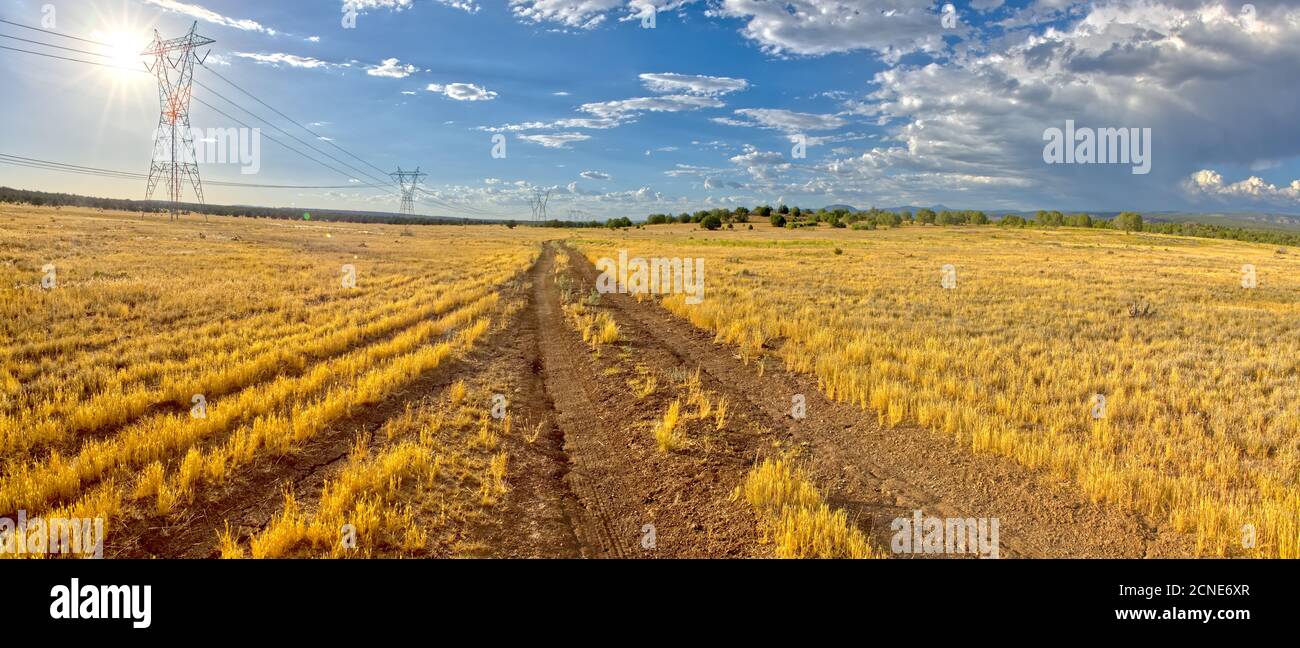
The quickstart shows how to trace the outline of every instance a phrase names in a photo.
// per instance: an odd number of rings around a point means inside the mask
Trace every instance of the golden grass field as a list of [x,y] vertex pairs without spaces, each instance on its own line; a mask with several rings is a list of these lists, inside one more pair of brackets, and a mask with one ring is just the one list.
[[[230,473],[255,460],[290,453],[342,417],[377,403],[451,357],[467,352],[513,304],[501,287],[528,267],[538,254],[534,234],[480,226],[432,231],[322,223],[224,219],[175,225],[158,218],[73,210],[37,210],[0,206],[0,489],[0,510],[50,516],[105,517],[110,529],[117,518],[169,513],[191,501],[198,486],[220,486]],[[403,412],[384,431],[401,443],[375,457],[359,446],[340,482],[328,485],[330,510],[316,514],[325,520],[349,507],[365,508],[362,545],[371,534],[400,527],[403,546],[422,544],[422,534],[409,528],[410,513],[390,496],[405,478],[415,480],[442,471],[501,474],[505,458],[468,458],[468,439],[445,439],[468,414],[450,410],[464,398],[464,385],[443,407]],[[319,525],[287,513],[250,546],[252,555],[282,555],[314,534]],[[344,286],[344,264],[356,269],[355,287]],[[422,463],[405,462],[414,447],[427,450]],[[55,267],[53,286],[42,287],[48,263]],[[491,500],[496,489],[484,486],[482,499]],[[305,531],[285,532],[291,525],[304,525]]]
[[[1142,512],[1193,534],[1200,554],[1300,557],[1300,325],[1300,256],[1272,246],[1112,231],[910,227],[882,231],[786,230],[755,223],[754,230],[703,232],[687,226],[661,226],[613,234],[584,233],[578,245],[593,261],[625,249],[634,257],[705,257],[707,293],[702,304],[690,307],[681,294],[664,297],[663,306],[735,348],[745,361],[813,374],[822,391],[835,400],[856,404],[890,425],[913,424],[957,439],[973,451],[1003,454],[1041,473],[1069,479],[1091,498]],[[1244,289],[1241,270],[1246,263],[1256,266],[1258,288]],[[948,291],[941,286],[942,267],[956,266],[957,287]],[[1153,315],[1129,316],[1134,300],[1152,305]],[[1106,397],[1104,417],[1093,418],[1097,393]]]
[[[748,228],[710,232],[679,224],[621,231],[448,226],[412,227],[196,217],[178,224],[132,214],[0,206],[0,513],[105,518],[110,526],[161,517],[184,525],[197,498],[221,491],[233,477],[299,452],[339,423],[361,412],[382,411],[381,425],[356,440],[339,470],[311,493],[275,493],[280,506],[264,527],[241,538],[226,519],[218,544],[225,557],[337,556],[340,524],[355,525],[362,555],[475,555],[451,523],[477,524],[496,515],[518,460],[503,439],[536,439],[531,423],[488,418],[486,404],[496,387],[471,379],[392,407],[394,396],[454,358],[464,357],[525,304],[516,284],[541,255],[543,240],[563,239],[587,257],[703,257],[706,263],[704,303],[690,306],[682,296],[650,297],[683,322],[710,332],[756,372],[784,370],[810,375],[828,398],[860,407],[871,420],[955,439],[971,452],[1007,456],[1039,476],[1066,480],[1090,499],[1141,513],[1194,537],[1197,554],[1212,556],[1300,557],[1300,326],[1300,256],[1271,246],[1096,230],[908,227],[873,231]],[[874,556],[883,554],[822,496],[793,459],[757,459],[734,491],[780,556]],[[626,384],[630,402],[664,394],[646,439],[661,454],[681,453],[694,443],[684,428],[721,431],[732,423],[728,401],[701,388],[698,372],[673,380],[636,370]],[[629,354],[624,324],[561,276],[573,261],[563,252],[555,258],[563,318],[596,358]],[[1257,267],[1258,288],[1241,287],[1244,264]],[[941,268],[956,266],[956,289],[941,287]],[[356,287],[346,285],[345,264],[356,268]],[[1150,304],[1150,314],[1133,316],[1132,304]]]

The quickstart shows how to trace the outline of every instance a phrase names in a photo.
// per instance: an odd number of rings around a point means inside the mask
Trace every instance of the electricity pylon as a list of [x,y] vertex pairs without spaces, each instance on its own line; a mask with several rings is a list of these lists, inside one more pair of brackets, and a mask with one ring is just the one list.
[[171,205],[171,219],[179,218],[182,193],[186,180],[192,185],[199,204],[204,201],[190,124],[189,109],[191,101],[194,63],[204,61],[195,54],[195,49],[212,44],[214,40],[197,35],[197,20],[185,36],[164,41],[156,29],[154,43],[140,55],[153,58],[152,62],[146,61],[146,68],[157,77],[161,107],[159,123],[154,142],[154,153],[148,180],[146,199],[151,199],[159,183],[165,180]]
[[552,192],[548,189],[534,188],[534,195],[530,200],[530,208],[532,212],[534,221],[540,222],[546,220],[547,212],[547,205]]
[[400,213],[409,216],[414,216],[414,194],[420,181],[428,175],[420,173],[419,168],[412,172],[403,172],[399,166],[397,171],[389,175],[400,184],[402,195],[402,200]]

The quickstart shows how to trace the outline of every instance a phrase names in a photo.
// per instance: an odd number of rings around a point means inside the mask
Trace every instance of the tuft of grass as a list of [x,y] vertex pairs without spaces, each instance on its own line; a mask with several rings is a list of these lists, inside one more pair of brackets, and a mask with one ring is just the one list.
[[674,400],[667,409],[662,420],[657,424],[654,430],[654,435],[660,452],[669,452],[685,446],[686,440],[680,429],[681,415],[681,404],[679,400]]
[[219,542],[220,556],[223,559],[239,559],[245,557],[245,553],[243,548],[233,534],[230,527],[229,521],[225,521],[225,531],[218,535]]
[[492,457],[487,468],[485,476],[482,483],[481,500],[484,505],[494,505],[508,490],[506,479],[508,467],[508,455],[504,452],[499,452]]
[[619,340],[620,336],[620,329],[618,325],[608,313],[602,313],[596,318],[597,329],[595,340],[595,345],[604,345],[611,344]]
[[733,496],[746,500],[757,513],[761,525],[773,543],[778,557],[789,558],[878,558],[884,556],[871,546],[862,532],[848,523],[845,513],[825,504],[813,484],[786,458],[775,460],[767,459],[750,471]]
[[459,380],[450,387],[448,394],[448,399],[451,406],[459,405],[465,397],[467,392],[467,388],[464,380]]
[[633,379],[628,381],[629,386],[633,388],[633,394],[639,399],[643,399],[653,394],[657,390],[658,380],[654,374],[648,374],[639,379]]

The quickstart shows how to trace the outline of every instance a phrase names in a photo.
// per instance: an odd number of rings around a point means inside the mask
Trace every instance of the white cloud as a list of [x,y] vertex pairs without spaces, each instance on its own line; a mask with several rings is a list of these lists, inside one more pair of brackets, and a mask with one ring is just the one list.
[[537,144],[549,148],[570,148],[569,144],[583,141],[591,139],[589,135],[573,132],[568,133],[540,134],[519,135],[515,136],[520,140]]
[[351,11],[362,12],[373,9],[385,9],[397,11],[401,11],[412,6],[413,0],[343,0],[341,8],[345,11]]
[[591,180],[609,180],[610,176],[604,172],[587,170],[580,173],[580,177]]
[[[1300,9],[1281,7],[1261,8],[1253,26],[1241,19],[1236,5],[1159,0],[1124,4],[1072,5],[1069,23],[1020,29],[942,60],[895,67],[876,74],[867,106],[887,133],[881,144],[854,157],[825,160],[818,168],[826,173],[815,184],[844,196],[863,195],[879,202],[962,200],[1000,208],[1015,187],[1017,206],[1049,204],[1100,209],[1169,208],[1203,197],[1246,200],[1289,196],[1290,187],[1275,187],[1255,178],[1217,186],[1189,184],[1189,176],[1218,164],[1250,169],[1270,160],[1288,160],[1300,156],[1300,96],[1294,92],[1300,80]],[[1044,165],[1042,159],[1044,128],[1062,127],[1067,119],[1086,127],[1151,128],[1153,165],[1150,175],[1134,175],[1121,165]]]
[[654,92],[665,93],[679,93],[709,95],[721,95],[746,89],[749,85],[748,80],[735,78],[699,75],[688,75],[673,73],[644,73],[638,76],[648,89]]
[[954,33],[941,28],[934,0],[786,0],[780,3],[761,0],[722,0],[710,15],[746,20],[740,33],[759,44],[766,52],[778,55],[817,55],[864,50],[877,52],[887,59],[896,60],[904,54],[917,51],[938,53],[944,50],[943,35]]
[[277,67],[284,65],[291,67],[314,69],[328,69],[344,67],[349,67],[349,64],[337,64],[310,57],[284,53],[272,53],[268,54],[260,53],[232,52],[232,56],[253,60],[261,64],[271,65]]
[[1183,186],[1196,197],[1207,197],[1217,199],[1243,199],[1247,202],[1259,204],[1275,204],[1295,206],[1300,200],[1300,179],[1294,180],[1287,187],[1278,187],[1254,175],[1234,183],[1224,184],[1221,174],[1213,170],[1203,169],[1192,174]]
[[606,13],[623,5],[625,0],[510,0],[511,11],[520,19],[534,23],[551,22],[578,29],[592,29],[605,21]]
[[585,103],[578,109],[601,118],[619,120],[632,117],[641,112],[672,112],[689,111],[705,108],[723,107],[724,103],[713,97],[707,96],[677,94],[679,95],[663,95],[652,97],[643,97],[603,102]]
[[366,73],[371,76],[394,78],[405,78],[418,71],[415,65],[401,65],[398,58],[387,58],[380,65],[367,67]]
[[472,83],[452,83],[450,84],[429,84],[426,89],[431,92],[435,92],[459,101],[485,101],[495,99],[498,95],[494,92]]
[[750,121],[730,120],[721,123],[739,126],[755,126],[795,133],[838,129],[848,124],[843,118],[832,114],[818,114],[797,112],[781,109],[756,108],[758,109],[738,109],[734,113],[746,118]]
[[271,35],[278,34],[277,30],[262,25],[255,20],[230,18],[199,5],[186,3],[175,0],[141,0],[144,2],[167,11],[182,14],[209,23],[246,31],[265,33]]

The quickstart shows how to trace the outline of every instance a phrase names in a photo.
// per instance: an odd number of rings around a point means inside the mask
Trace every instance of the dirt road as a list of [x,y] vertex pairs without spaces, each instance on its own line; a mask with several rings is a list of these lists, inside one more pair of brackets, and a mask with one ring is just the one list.
[[[523,303],[476,351],[438,368],[387,401],[351,417],[294,454],[255,461],[219,489],[205,493],[179,516],[142,515],[127,521],[108,553],[115,556],[215,557],[218,553],[216,537],[228,520],[243,540],[263,529],[282,506],[281,490],[289,485],[309,510],[323,483],[340,470],[357,435],[375,431],[390,416],[462,379],[508,396],[514,419],[536,433],[503,438],[502,449],[509,455],[508,492],[496,509],[451,529],[444,522],[429,556],[654,558],[659,557],[766,557],[772,554],[748,505],[732,495],[748,471],[759,459],[793,452],[823,495],[886,552],[890,546],[892,521],[918,510],[935,517],[998,518],[1002,557],[1130,557],[1191,555],[1190,538],[1158,528],[1137,515],[1086,501],[1070,484],[1054,483],[1003,458],[976,454],[935,433],[910,427],[881,427],[874,414],[826,400],[807,377],[741,362],[730,349],[654,304],[625,295],[592,295],[591,301],[619,323],[620,342],[593,350],[563,314],[561,292],[590,295],[597,271],[585,258],[570,249],[568,270],[556,273],[560,243],[547,243],[537,263],[508,289]],[[671,404],[687,398],[683,384],[697,376],[698,386],[725,406],[726,416],[695,422],[685,449],[659,452],[652,430]],[[806,419],[791,418],[791,398],[799,393],[806,399]],[[647,392],[631,387],[653,378],[657,386]]]

